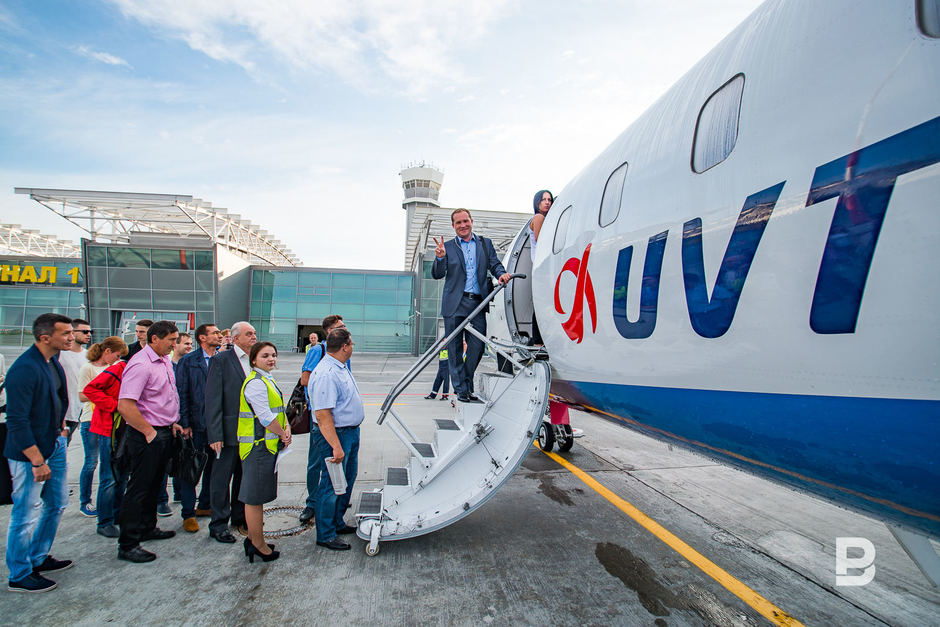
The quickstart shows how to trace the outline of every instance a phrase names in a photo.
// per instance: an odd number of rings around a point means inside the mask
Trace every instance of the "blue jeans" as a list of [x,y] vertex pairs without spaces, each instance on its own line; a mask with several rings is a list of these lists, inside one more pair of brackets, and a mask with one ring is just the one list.
[[113,473],[110,461],[111,445],[111,437],[98,435],[99,453],[101,467],[99,473],[99,481],[96,507],[98,514],[97,524],[99,528],[114,524],[118,518],[128,478],[126,473],[117,477]]
[[319,457],[319,453],[314,438],[313,433],[316,427],[311,418],[311,427],[308,454],[307,474],[306,477],[307,497],[305,507],[316,508],[317,492],[320,481],[321,471],[322,464]]
[[358,469],[358,454],[360,438],[360,427],[346,428],[337,428],[337,432],[344,455],[342,463],[347,483],[347,491],[342,495],[335,495],[326,465],[326,457],[333,457],[332,448],[317,427],[311,433],[319,462],[320,480],[317,491],[316,508],[316,529],[318,542],[328,542],[337,536],[337,531],[345,526],[344,515],[349,506],[351,496]]
[[80,505],[84,505],[91,502],[91,491],[95,470],[98,466],[99,450],[98,440],[99,436],[89,431],[91,422],[82,422],[80,428],[84,454],[84,462],[80,474]]
[[45,460],[51,471],[51,477],[41,484],[34,481],[31,462],[8,460],[13,482],[13,503],[7,535],[6,562],[10,581],[19,581],[32,573],[33,567],[40,565],[48,555],[54,540],[61,517],[68,504],[67,464],[66,457],[67,439],[61,436],[56,441],[54,452]]

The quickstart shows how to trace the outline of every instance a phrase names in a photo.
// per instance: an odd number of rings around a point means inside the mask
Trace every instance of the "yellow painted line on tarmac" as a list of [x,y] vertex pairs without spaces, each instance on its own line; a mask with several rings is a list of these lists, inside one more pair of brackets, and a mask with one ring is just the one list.
[[564,467],[616,507],[682,556],[773,623],[780,625],[797,626],[802,623],[769,601],[752,589],[709,560],[683,541],[633,505],[617,495],[579,468],[555,453],[541,451]]

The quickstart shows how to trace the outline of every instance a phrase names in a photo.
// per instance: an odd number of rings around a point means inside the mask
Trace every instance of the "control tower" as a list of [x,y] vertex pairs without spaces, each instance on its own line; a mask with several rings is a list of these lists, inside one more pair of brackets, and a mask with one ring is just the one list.
[[439,195],[444,173],[432,164],[421,161],[405,165],[400,172],[404,194],[402,207],[410,212],[416,207],[440,207]]
[[407,251],[415,249],[424,229],[420,228],[426,220],[421,219],[418,228],[414,228],[416,215],[430,214],[440,209],[439,194],[444,175],[443,171],[432,164],[421,161],[404,165],[400,172],[404,194],[402,204],[402,208],[407,212],[406,253],[406,269],[411,270],[414,262],[409,256]]

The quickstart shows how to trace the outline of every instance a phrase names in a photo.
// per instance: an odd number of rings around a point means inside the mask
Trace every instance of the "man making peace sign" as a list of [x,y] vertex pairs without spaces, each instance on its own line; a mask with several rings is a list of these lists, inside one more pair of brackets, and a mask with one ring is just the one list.
[[[504,284],[511,278],[499,260],[492,242],[489,238],[476,235],[472,232],[473,221],[468,210],[459,209],[452,212],[452,222],[456,235],[452,240],[436,239],[435,260],[432,267],[432,276],[436,279],[446,278],[442,295],[441,314],[444,320],[445,335],[449,335],[460,323],[464,321],[489,293],[491,285],[487,276],[487,271]],[[448,362],[455,393],[460,402],[481,402],[473,393],[473,376],[483,352],[483,342],[471,333],[462,330],[448,346]],[[470,321],[470,325],[482,335],[486,333],[485,311],[480,313]],[[463,341],[467,343],[466,360],[461,359]]]

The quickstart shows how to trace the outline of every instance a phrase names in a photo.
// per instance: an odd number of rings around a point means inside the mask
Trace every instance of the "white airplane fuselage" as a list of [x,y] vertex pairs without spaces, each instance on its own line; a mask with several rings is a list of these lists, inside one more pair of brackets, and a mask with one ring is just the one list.
[[[623,423],[921,533],[940,537],[940,275],[935,249],[940,231],[940,43],[918,27],[914,2],[770,1],[763,5],[704,58],[559,193],[541,231],[532,268],[531,297],[551,363],[554,395]],[[526,267],[528,234],[522,231],[508,260],[510,272]],[[498,300],[500,308],[520,307],[525,292],[521,285]],[[490,331],[504,323],[496,311]]]

